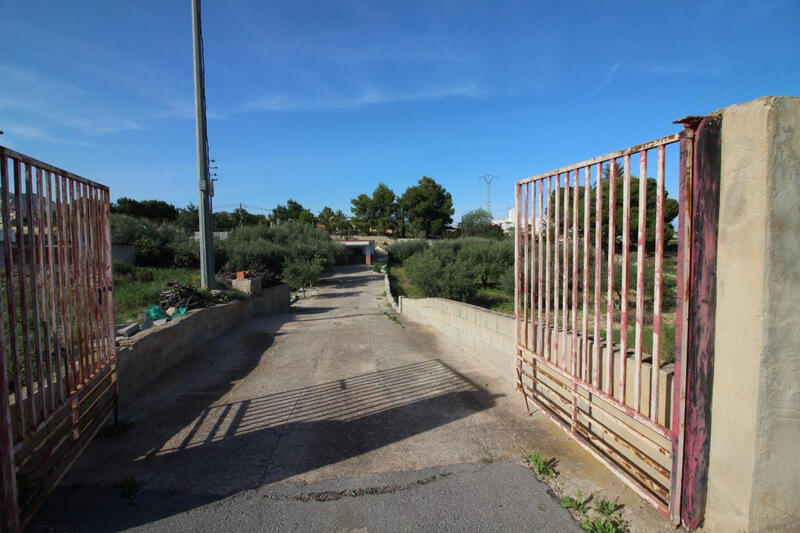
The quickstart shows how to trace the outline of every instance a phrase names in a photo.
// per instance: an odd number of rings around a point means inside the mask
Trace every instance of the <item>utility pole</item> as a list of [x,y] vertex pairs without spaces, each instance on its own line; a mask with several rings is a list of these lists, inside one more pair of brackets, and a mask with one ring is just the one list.
[[196,129],[197,162],[198,168],[200,245],[201,281],[202,288],[208,290],[213,289],[214,285],[213,242],[211,197],[213,193],[209,171],[205,94],[204,83],[204,58],[202,32],[200,0],[192,0],[192,17],[193,39]]
[[500,178],[494,175],[483,175],[479,179],[485,181],[487,186],[487,210],[492,218],[491,203],[491,183],[495,180]]

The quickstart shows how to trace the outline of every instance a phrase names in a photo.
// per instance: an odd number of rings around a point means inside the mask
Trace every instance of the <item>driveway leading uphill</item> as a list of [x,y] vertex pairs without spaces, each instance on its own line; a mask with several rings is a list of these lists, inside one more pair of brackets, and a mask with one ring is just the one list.
[[168,531],[184,530],[489,531],[581,531],[547,486],[536,478],[521,462],[537,440],[528,416],[496,378],[469,364],[465,356],[421,326],[394,316],[386,302],[382,277],[359,265],[336,269],[309,299],[300,301],[293,313],[253,318],[211,344],[123,409],[125,431],[106,431],[91,444],[36,517],[32,530],[106,531],[133,528]]

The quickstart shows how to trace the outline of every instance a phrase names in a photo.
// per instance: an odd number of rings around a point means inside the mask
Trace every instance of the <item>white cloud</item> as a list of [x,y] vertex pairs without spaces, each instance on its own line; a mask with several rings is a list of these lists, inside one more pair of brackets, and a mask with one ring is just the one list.
[[7,124],[3,126],[4,132],[13,141],[15,136],[25,139],[30,139],[55,143],[79,146],[87,146],[91,144],[83,140],[57,136],[52,135],[42,129],[26,124]]
[[603,81],[595,85],[588,93],[583,96],[583,98],[590,98],[594,96],[600,92],[604,87],[612,83],[617,73],[622,67],[622,61],[617,61],[609,68],[604,72]]
[[371,86],[366,87],[359,93],[353,96],[346,96],[295,98],[284,95],[272,95],[241,105],[241,111],[248,111],[285,112],[300,111],[327,111],[348,110],[373,105],[408,102],[434,101],[450,98],[479,98],[485,95],[473,81],[460,85],[425,89],[403,93],[384,91]]
[[686,64],[671,64],[651,63],[646,65],[642,68],[642,72],[647,74],[662,75],[676,75],[699,74],[719,75],[719,71],[716,69],[705,67],[702,68],[697,66]]

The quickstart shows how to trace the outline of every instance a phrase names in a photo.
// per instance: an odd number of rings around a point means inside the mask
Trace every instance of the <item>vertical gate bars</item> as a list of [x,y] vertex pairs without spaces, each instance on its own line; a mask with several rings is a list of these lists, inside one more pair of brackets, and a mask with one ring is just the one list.
[[[517,210],[515,249],[517,348],[517,389],[544,407],[543,412],[577,440],[664,515],[675,519],[675,509],[680,506],[681,455],[685,382],[680,363],[685,357],[685,339],[677,338],[674,380],[665,382],[672,390],[661,390],[661,343],[665,193],[665,152],[668,145],[681,142],[678,294],[676,337],[685,336],[687,315],[681,308],[688,299],[684,271],[690,222],[686,220],[686,187],[691,188],[691,132],[676,134],[516,182],[515,196]],[[649,324],[645,312],[647,225],[647,157],[653,150],[657,155],[655,246],[653,264],[652,349],[649,380],[642,380],[645,330]],[[636,272],[633,290],[629,281],[631,238],[631,159],[635,154],[639,159],[638,206],[635,234]],[[605,332],[601,328],[604,207],[607,211]],[[629,292],[635,290],[635,318],[632,368],[628,366]],[[615,348],[615,273],[619,256],[619,349]],[[616,221],[618,159],[622,159],[622,220]],[[581,169],[584,177],[582,227],[580,219]],[[671,392],[672,407],[667,405],[664,394]],[[608,184],[608,203],[604,202],[604,183]],[[594,253],[590,253],[592,222]],[[594,199],[591,176],[595,168]],[[632,384],[625,379],[632,369]],[[589,212],[594,204],[594,221]],[[651,476],[662,476],[664,483]]]
[[110,239],[110,195],[107,187],[0,146],[0,205],[2,212],[3,287],[0,295],[0,356],[3,360],[0,387],[0,464],[3,483],[1,517],[4,528],[13,532],[24,526],[115,405],[116,389]]

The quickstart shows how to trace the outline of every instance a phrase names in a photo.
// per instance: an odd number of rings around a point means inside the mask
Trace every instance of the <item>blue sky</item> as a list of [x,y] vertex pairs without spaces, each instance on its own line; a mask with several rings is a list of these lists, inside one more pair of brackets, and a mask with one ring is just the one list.
[[[678,131],[671,121],[685,115],[700,114],[765,95],[800,95],[800,3],[793,1],[591,2],[349,1],[203,1],[210,150],[220,168],[214,201],[215,211],[244,205],[269,208],[291,197],[316,212],[326,205],[349,212],[351,198],[384,182],[400,194],[423,175],[434,177],[453,194],[457,221],[464,212],[486,204],[484,173],[501,177],[493,185],[493,209],[498,216],[513,199],[513,180]],[[0,15],[0,116],[1,144],[111,186],[112,197],[159,198],[180,205],[197,202],[189,0],[121,2],[8,2]]]

